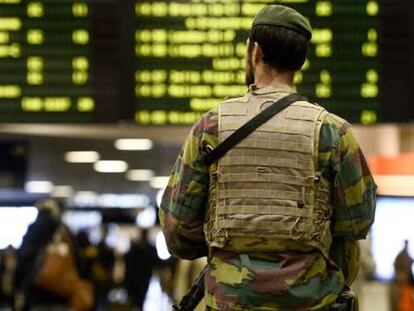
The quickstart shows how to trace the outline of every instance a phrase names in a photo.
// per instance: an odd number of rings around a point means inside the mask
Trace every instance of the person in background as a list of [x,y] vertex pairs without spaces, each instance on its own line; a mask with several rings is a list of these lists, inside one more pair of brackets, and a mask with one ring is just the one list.
[[13,246],[9,245],[5,250],[0,253],[0,307],[6,307],[10,308],[14,305],[15,285],[15,280],[17,265],[17,251]]
[[91,273],[93,283],[94,283],[96,299],[95,298],[96,304],[95,309],[99,311],[107,309],[108,303],[108,294],[113,285],[113,272],[115,260],[114,250],[108,246],[106,242],[108,234],[108,230],[105,226],[102,229],[102,239],[96,247],[94,252],[95,256],[92,260]]
[[410,255],[408,250],[409,248],[409,241],[405,239],[404,243],[404,247],[403,248],[396,257],[394,264],[396,279],[397,283],[409,283],[413,284],[414,283],[414,279],[412,269],[413,264],[414,260],[413,259]]
[[75,237],[75,241],[79,256],[81,260],[80,274],[83,278],[91,280],[92,278],[92,268],[93,260],[97,255],[97,249],[90,243],[88,235],[86,231],[80,231]]
[[[305,63],[312,30],[309,20],[293,9],[280,5],[267,5],[256,15],[249,35],[245,66],[248,91],[244,96],[225,100],[218,107],[204,114],[193,127],[178,156],[160,206],[159,217],[170,253],[180,258],[191,259],[208,256],[208,264],[205,276],[205,292],[207,308],[213,310],[319,310],[330,308],[345,289],[353,283],[359,267],[359,251],[358,240],[365,238],[374,220],[376,185],[349,123],[321,107],[295,95],[294,75]],[[272,105],[287,96],[295,102],[260,127],[213,164],[206,162],[206,155],[247,122]]]
[[[48,244],[52,240],[55,233],[61,223],[61,209],[57,202],[50,200],[45,200],[37,203],[38,215],[34,223],[30,225],[23,239],[22,244],[18,252],[17,284],[19,293],[17,302],[19,307],[23,304],[23,310],[31,310],[41,306],[47,305],[65,308],[68,304],[68,300],[38,287],[35,283],[38,262],[42,253]],[[24,301],[22,304],[22,297]]]
[[141,232],[141,236],[139,240],[132,241],[130,249],[125,255],[124,259],[125,263],[125,283],[130,301],[133,307],[137,308],[138,310],[142,310],[146,294],[148,290],[154,267],[157,265],[158,259],[156,248],[149,242],[148,230],[144,228]]
[[395,293],[394,308],[399,311],[414,311],[414,291],[413,293],[414,279],[412,269],[414,260],[409,253],[409,241],[405,239],[403,248],[396,257],[394,262],[395,274],[395,287],[394,289]]

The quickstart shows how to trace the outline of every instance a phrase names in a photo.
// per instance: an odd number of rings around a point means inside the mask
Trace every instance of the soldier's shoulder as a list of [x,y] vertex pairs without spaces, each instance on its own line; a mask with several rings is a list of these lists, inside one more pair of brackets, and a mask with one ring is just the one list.
[[333,113],[327,113],[323,121],[323,122],[320,134],[320,141],[325,145],[331,145],[333,146],[338,144],[343,138],[348,136],[349,131],[351,127],[350,123],[346,120]]
[[195,126],[206,123],[208,123],[212,120],[217,119],[218,113],[218,107],[215,107],[207,111],[202,114],[194,125]]
[[341,117],[333,113],[331,113],[329,112],[326,116],[324,122],[325,125],[329,125],[333,127],[336,127],[340,132],[345,133],[350,127],[351,129],[351,125],[348,121]]
[[310,102],[308,99],[304,98],[303,99],[296,102],[292,105],[301,107],[310,108],[321,112],[325,112],[328,113],[328,111],[322,106],[316,103]]
[[218,119],[218,108],[216,107],[204,113],[193,126],[192,129],[193,135],[200,136],[203,134],[208,133],[213,134],[217,133]]
[[246,94],[242,96],[230,98],[225,98],[222,102],[221,104],[228,104],[240,102],[248,102],[249,98],[249,93]]
[[319,110],[324,111],[325,113],[324,122],[322,122],[326,125],[330,125],[338,128],[339,129],[346,127],[347,128],[351,127],[350,123],[345,119],[329,111],[329,110],[317,103],[311,102],[305,99],[303,100],[298,103],[304,105],[308,106],[312,106]]

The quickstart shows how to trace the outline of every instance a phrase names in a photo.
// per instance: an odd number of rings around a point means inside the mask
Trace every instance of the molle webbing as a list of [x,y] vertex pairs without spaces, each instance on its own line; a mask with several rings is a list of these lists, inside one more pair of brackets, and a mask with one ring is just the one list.
[[[257,230],[257,226],[253,221],[235,220],[220,220],[218,225],[224,229]],[[269,231],[269,234],[273,234],[277,232],[285,232],[287,226],[286,226],[285,222],[279,221],[260,221],[260,226],[261,232]],[[313,228],[312,224],[297,223],[293,222],[289,222],[291,225],[289,229],[289,233],[294,228],[296,228],[298,232],[304,232],[312,230]],[[288,237],[291,238],[291,236]]]
[[[308,241],[312,244],[316,234],[319,213],[316,204],[322,200],[317,195],[319,180],[315,164],[319,131],[325,112],[324,108],[301,101],[293,104],[269,120],[237,145],[219,160],[216,178],[216,189],[214,213],[209,220],[212,225],[211,245],[225,247],[226,241],[240,237],[263,237],[269,240],[283,240]],[[287,95],[283,93],[274,93],[270,96],[256,96],[250,93],[244,97],[224,102],[219,106],[219,143],[224,140],[271,103]],[[259,245],[257,251],[261,251]]]
[[255,189],[240,189],[222,190],[218,189],[218,199],[227,199],[260,198],[273,199],[288,200],[302,202],[309,202],[312,198],[308,195],[304,196],[302,192],[291,191],[281,190]]
[[304,163],[303,161],[299,161],[294,159],[284,158],[272,158],[264,156],[263,157],[257,156],[235,156],[231,158],[224,158],[219,162],[222,167],[235,165],[248,166],[246,165],[261,166],[266,166],[281,167],[297,169],[308,169],[308,170],[312,169],[309,163]]
[[275,206],[271,205],[267,206],[251,205],[231,205],[233,206],[228,206],[220,208],[219,215],[243,214],[249,214],[253,212],[256,215],[268,215],[274,213],[278,214],[282,214],[286,216],[298,216],[307,218],[311,218],[312,216],[310,209],[298,209],[297,205],[291,208],[284,206]]
[[[259,113],[251,118],[248,122],[246,122],[240,127],[232,133],[213,150],[205,155],[204,162],[210,167],[214,162],[223,157],[226,153],[237,145],[241,143],[244,139],[254,132],[257,128],[263,125],[273,117],[288,107],[293,103],[300,100],[303,100],[299,94],[293,93],[279,100],[274,102],[270,101],[271,105],[264,109]],[[242,112],[237,109],[239,107],[234,107],[233,111],[233,115]]]
[[[224,175],[220,180],[221,183],[232,182],[266,182],[273,183],[275,182],[288,184],[292,185],[303,186],[305,187],[310,185],[309,179],[312,183],[314,179],[310,179],[298,176],[275,174],[271,172],[265,173],[267,172],[257,172],[255,173],[229,173]],[[263,168],[261,169],[265,171],[267,169]]]

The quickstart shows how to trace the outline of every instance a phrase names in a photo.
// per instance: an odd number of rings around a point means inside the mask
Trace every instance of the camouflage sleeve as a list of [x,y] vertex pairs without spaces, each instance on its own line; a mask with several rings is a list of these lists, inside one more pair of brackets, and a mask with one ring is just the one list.
[[345,283],[350,286],[355,279],[359,269],[360,250],[357,240],[365,237],[374,219],[376,186],[367,165],[366,161],[356,140],[350,125],[344,120],[330,113],[322,126],[320,138],[319,164],[326,177],[332,181],[334,188],[333,242],[330,252],[330,257],[341,269],[344,275]]
[[330,251],[330,259],[338,265],[343,273],[345,282],[346,285],[351,286],[355,280],[357,276],[359,270],[360,264],[360,249],[358,241],[353,239],[346,238],[340,237],[335,237],[333,241]]
[[211,122],[211,112],[201,118],[193,127],[185,142],[173,168],[168,185],[164,193],[159,211],[159,217],[169,250],[175,256],[185,259],[193,259],[207,255],[208,249],[205,240],[203,229],[205,207],[208,193],[209,177],[208,168],[202,160],[204,143],[209,134],[209,129],[214,127],[214,122]]
[[376,185],[371,174],[364,156],[357,142],[351,127],[347,122],[343,122],[339,130],[339,137],[335,151],[333,152],[334,188],[334,216],[333,233],[334,237],[342,237],[353,240],[364,239],[368,233],[374,220],[375,210]]

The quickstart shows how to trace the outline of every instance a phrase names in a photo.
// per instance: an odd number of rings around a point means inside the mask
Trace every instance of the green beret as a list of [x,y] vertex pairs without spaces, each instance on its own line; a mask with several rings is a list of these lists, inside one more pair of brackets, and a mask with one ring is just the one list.
[[308,20],[302,15],[293,9],[285,6],[279,5],[269,5],[259,11],[255,18],[253,22],[253,27],[260,25],[267,25],[283,27],[299,33],[305,36],[309,41],[312,37],[312,28]]

